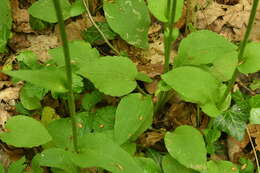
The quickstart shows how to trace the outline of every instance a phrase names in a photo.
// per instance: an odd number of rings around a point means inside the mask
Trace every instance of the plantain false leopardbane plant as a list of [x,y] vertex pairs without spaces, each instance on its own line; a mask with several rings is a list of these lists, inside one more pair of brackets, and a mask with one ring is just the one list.
[[[138,86],[137,81],[148,83],[154,81],[143,73],[138,71],[135,65],[127,56],[100,56],[98,50],[92,47],[90,43],[82,40],[67,41],[64,20],[85,13],[84,1],[78,0],[72,3],[66,0],[37,0],[28,10],[31,15],[38,20],[50,23],[59,23],[63,46],[48,50],[52,59],[44,64],[37,63],[37,57],[34,53],[29,51],[22,52],[16,57],[21,67],[16,71],[4,71],[13,78],[26,81],[20,97],[22,106],[26,108],[25,115],[18,115],[9,119],[5,126],[6,131],[0,134],[0,139],[7,144],[21,148],[34,148],[40,146],[41,152],[37,152],[30,163],[30,172],[43,173],[43,167],[49,167],[52,172],[66,172],[70,173],[87,172],[94,167],[100,172],[127,173],[192,173],[239,172],[239,166],[228,161],[216,161],[208,159],[206,154],[214,154],[215,150],[214,145],[221,135],[221,130],[241,140],[247,123],[248,119],[239,120],[240,131],[235,131],[238,125],[234,123],[234,118],[248,117],[250,106],[256,108],[252,104],[247,107],[247,100],[240,95],[230,93],[239,72],[246,74],[255,72],[260,69],[259,54],[260,43],[253,42],[247,43],[255,16],[258,0],[254,0],[246,33],[239,48],[235,45],[216,33],[207,30],[195,31],[182,40],[178,49],[178,54],[174,59],[171,70],[170,61],[171,46],[179,33],[178,29],[174,28],[174,23],[181,18],[184,0],[147,0],[147,4],[142,0],[103,0],[103,9],[109,28],[102,30],[103,36],[108,37],[112,31],[131,45],[144,49],[148,47],[148,40],[147,36],[150,23],[149,12],[160,21],[164,23],[164,43],[165,57],[164,72],[155,95],[159,98],[157,103],[153,103],[152,95],[146,93]],[[185,125],[177,127],[173,132],[167,132],[163,140],[167,151],[161,152],[151,149],[141,152],[135,141],[147,130],[152,130],[153,117],[162,109],[174,90],[185,101],[197,104],[199,109],[212,118],[209,127],[203,131],[204,137],[198,130],[193,127]],[[41,101],[47,94],[66,103],[68,110],[65,114],[71,117],[61,118],[52,107],[42,107]],[[25,156],[8,167],[10,173],[15,167],[17,172],[25,172]],[[119,98],[119,105],[95,106],[103,101],[106,95]],[[41,110],[41,117],[39,121],[30,116],[30,111]],[[88,90],[76,111],[75,100],[86,90]],[[237,103],[230,107],[231,98]],[[250,100],[260,100],[258,96]],[[49,15],[43,15],[45,11]],[[115,48],[113,52],[119,52]],[[125,18],[129,19],[126,24]]]

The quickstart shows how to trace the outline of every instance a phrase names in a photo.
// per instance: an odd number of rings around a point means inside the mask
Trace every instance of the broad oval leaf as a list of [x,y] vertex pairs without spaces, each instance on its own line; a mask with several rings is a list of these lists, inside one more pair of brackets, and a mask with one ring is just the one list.
[[30,117],[20,115],[13,117],[7,121],[7,122],[5,127],[8,131],[0,134],[0,139],[9,145],[12,145],[16,147],[28,147],[28,148],[32,147],[39,146],[48,142],[52,139],[47,130],[40,122]]
[[51,149],[47,149],[40,153],[41,154],[36,155],[37,158],[36,158],[39,165],[48,167],[57,168],[64,170],[67,173],[78,173],[76,165],[72,162],[70,153],[69,152],[64,150],[65,149],[57,148],[49,148]]
[[236,46],[227,40],[222,36],[221,36],[216,33],[206,30],[203,30],[195,32],[192,33],[186,38],[181,41],[178,51],[178,55],[179,56],[175,57],[174,64],[176,67],[186,65],[196,65],[207,64],[211,63],[217,58],[219,58],[227,55],[227,53],[234,52],[237,48],[237,46]]
[[33,84],[39,87],[48,89],[53,91],[58,92],[64,93],[68,91],[66,85],[66,80],[65,71],[61,69],[53,68],[48,68],[50,69],[31,70],[27,70],[9,71],[5,71],[6,74],[19,79],[24,80]]
[[92,127],[95,132],[101,132],[109,130],[113,130],[115,121],[116,107],[112,106],[108,106],[98,109],[94,114],[93,112],[92,119],[93,117]]
[[196,129],[190,126],[185,125],[183,126],[179,126],[174,132],[170,132],[166,133],[165,140],[166,147],[170,155],[183,165],[188,168],[203,172],[207,169],[206,162],[207,164],[207,153],[203,137],[200,132]]
[[131,60],[125,57],[111,57],[107,56],[99,59],[95,61],[88,63],[82,63],[78,72],[81,75],[87,78],[92,82],[93,82],[96,88],[108,95],[115,96],[122,96],[127,94],[134,90],[136,87],[136,83],[135,79],[138,73],[136,67]]
[[[167,0],[148,0],[148,7],[152,14],[159,20],[163,22],[167,22],[168,20],[166,15],[167,11]],[[175,22],[179,20],[182,15],[182,11],[184,2],[183,0],[177,0],[176,5],[175,19],[174,20]]]
[[119,34],[122,38],[128,42],[128,43],[140,48],[148,48],[148,31],[150,23],[150,18],[149,14],[148,9],[144,1],[144,0],[104,0],[104,9],[106,18],[108,23],[112,29],[114,31]]
[[198,173],[197,171],[187,168],[186,167],[182,165],[168,154],[169,155],[164,156],[162,161],[162,165],[164,173]]
[[139,135],[143,132],[148,128],[149,128],[152,123],[153,111],[153,103],[150,96],[142,96],[142,95],[138,93],[139,94],[131,94],[122,98],[118,106],[116,113],[115,127],[114,128],[115,140],[119,143],[117,144],[122,144],[132,137],[134,136],[135,137]]
[[[197,67],[187,66],[183,66],[185,67],[178,67],[163,75],[162,74],[162,79],[182,96],[185,101],[201,104],[199,105],[204,106],[204,110],[208,110],[217,109],[215,104],[217,103],[221,93],[220,94],[220,89],[221,83],[210,73]],[[205,111],[205,113],[209,113],[210,117],[211,116],[218,116],[214,114],[210,114],[210,112],[214,112],[212,111]]]
[[207,162],[208,169],[208,173],[221,173],[219,172],[224,173],[238,173],[240,172],[237,166],[235,165],[231,162],[222,160],[218,161],[214,161],[210,160],[212,161]]
[[[73,136],[71,124],[71,119],[69,118],[64,118],[56,120],[55,120],[48,124],[47,128],[49,132],[49,133],[52,137],[51,145],[53,145],[53,146],[67,150],[73,150],[73,145],[72,136]],[[62,134],[61,131],[60,131],[62,128]]]
[[75,164],[79,166],[84,168],[87,167],[100,167],[110,171],[114,173],[142,173],[143,171],[141,167],[140,167],[132,156],[121,148],[121,147],[112,140],[105,135],[100,133],[91,133],[93,134],[88,134],[82,137],[79,141],[79,148],[80,152],[77,154],[72,153],[72,159]]
[[252,73],[256,72],[260,70],[260,60],[259,62],[260,53],[259,48],[260,50],[260,43],[258,42],[251,42],[253,43],[248,43],[246,46],[244,54],[244,58],[242,64],[238,67],[239,71],[246,74],[251,73]]
[[[82,63],[86,63],[90,62],[99,58],[99,54],[97,50],[94,48],[92,48],[90,44],[84,41],[80,40],[77,40],[69,42],[69,47],[71,58],[72,64],[78,66]],[[52,57],[59,67],[60,66],[64,66],[65,64],[64,58],[63,47],[57,47],[59,48],[50,49],[48,52]]]
[[[55,10],[54,5],[52,0],[37,0],[28,10],[28,12],[34,17],[50,23],[55,23],[58,21],[57,19]],[[60,3],[61,9],[63,16],[64,20],[70,17],[70,10],[71,6],[68,0],[61,0]]]
[[229,52],[221,57],[214,59],[213,64],[213,65],[210,69],[210,70],[214,76],[216,76],[217,79],[221,81],[227,81],[231,79],[234,72],[237,67],[238,61],[238,55],[237,51],[231,51],[233,52]]

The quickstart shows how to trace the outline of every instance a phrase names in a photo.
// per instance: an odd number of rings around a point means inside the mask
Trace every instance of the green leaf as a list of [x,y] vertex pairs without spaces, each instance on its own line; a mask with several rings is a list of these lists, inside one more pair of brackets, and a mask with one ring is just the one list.
[[[165,23],[168,21],[166,14],[167,14],[167,0],[159,0],[161,1],[155,0],[148,0],[148,7],[152,14],[159,20]],[[183,0],[178,0],[176,4],[175,20],[174,18],[174,20],[175,22],[179,20],[182,15],[182,11],[184,2]]]
[[[164,156],[162,161],[162,165],[164,172],[165,173],[175,173],[173,172],[180,173],[198,173],[197,171],[187,168],[182,165],[168,154],[169,155]],[[195,155],[194,157],[196,157]]]
[[221,135],[221,131],[220,131],[217,129],[207,129],[203,130],[205,141],[206,141],[207,151],[210,154],[214,154],[216,149],[215,142],[219,139]]
[[252,108],[250,112],[250,116],[249,120],[250,124],[260,124],[260,108]]
[[36,154],[33,158],[31,162],[31,166],[32,170],[31,172],[34,173],[44,173],[43,169],[40,165],[38,161],[38,159],[40,156],[40,154]]
[[[57,19],[55,10],[54,5],[52,0],[37,0],[28,10],[29,14],[36,18],[37,18],[50,23],[55,23],[58,21]],[[64,20],[70,17],[70,10],[71,6],[68,0],[63,0],[61,1],[60,2],[61,9],[63,16]]]
[[100,167],[105,169],[114,173],[142,173],[143,171],[136,162],[132,156],[125,151],[117,144],[111,139],[100,133],[96,133],[92,134],[87,134],[80,139],[79,142],[79,148],[80,152],[77,154],[72,153],[72,159],[75,164],[79,166],[84,168],[87,167]]
[[241,165],[240,172],[238,173],[250,173],[254,172],[255,167],[254,164],[251,160],[245,158],[241,158],[240,157],[239,162],[242,166]]
[[8,173],[22,173],[24,170],[26,166],[25,161],[26,161],[25,157],[22,157],[22,158],[16,161],[11,163],[8,169]]
[[122,96],[129,93],[135,89],[136,87],[136,83],[135,78],[137,75],[137,71],[136,67],[133,62],[129,59],[125,57],[111,57],[107,56],[94,61],[89,63],[85,62],[85,63],[82,62],[79,70],[78,73],[83,76],[87,78],[92,82],[93,82],[96,88],[108,95],[115,96]]
[[143,173],[161,173],[161,170],[160,169],[154,161],[154,160],[150,158],[140,157],[136,157],[136,160],[138,164],[139,162],[139,166],[144,169]]
[[124,149],[126,151],[131,155],[134,156],[136,152],[137,146],[138,145],[134,142],[128,142],[123,144],[120,146],[120,147]]
[[4,25],[1,25],[0,23],[0,53],[6,53],[8,49],[7,50],[6,45],[11,34],[11,30],[6,27],[8,26]]
[[0,3],[1,10],[0,11],[0,53],[5,53],[6,51],[6,45],[9,38],[11,34],[12,21],[11,10],[10,1],[8,0],[1,0]]
[[76,0],[72,5],[70,11],[70,16],[72,17],[77,16],[85,12],[86,10],[82,0]]
[[231,162],[222,160],[218,161],[212,161],[212,160],[207,163],[208,169],[208,173],[221,173],[219,172],[224,173],[239,173],[239,170],[236,165],[235,165]]
[[259,108],[260,106],[260,95],[258,94],[259,95],[252,96],[249,100],[249,105],[250,103],[251,108]]
[[26,83],[22,89],[20,93],[20,100],[24,108],[29,109],[27,110],[32,110],[41,108],[41,104],[40,102],[47,93],[49,91],[43,88],[38,87],[29,83]]
[[165,144],[168,151],[170,155],[183,165],[188,168],[189,168],[203,172],[207,169],[206,164],[207,162],[206,149],[203,137],[199,131],[193,127],[184,125],[185,126],[180,126],[173,132],[167,132],[164,141],[165,139]]
[[37,30],[40,31],[45,29],[51,26],[51,24],[47,22],[41,20],[30,15],[29,18],[29,23],[31,27],[33,30]]
[[251,73],[252,73],[256,72],[260,70],[260,63],[259,59],[260,55],[259,48],[260,50],[260,43],[254,42],[250,43],[249,42],[246,46],[244,54],[244,58],[241,65],[238,66],[239,71],[246,74]]
[[143,81],[144,82],[151,83],[153,80],[148,76],[144,73],[142,72],[138,72],[137,77],[136,75],[136,80]]
[[[48,124],[47,128],[49,132],[49,133],[52,137],[52,145],[56,146],[55,147],[73,151],[73,140],[72,136],[73,136],[71,124],[71,118],[60,118],[62,119],[55,120]],[[91,124],[90,117],[89,113],[85,112],[81,112],[76,115],[77,124],[81,127],[78,127],[78,136],[82,136],[87,133],[90,133],[91,129]]]
[[[71,60],[72,64],[77,66],[79,64],[83,63],[87,63],[91,61],[96,60],[99,56],[99,55],[98,51],[94,48],[92,48],[90,44],[84,41],[80,40],[77,40],[69,42],[69,47],[71,58]],[[64,56],[63,51],[63,47],[57,47],[59,48],[50,49],[48,52],[52,57],[59,67],[60,66],[65,66]]]
[[48,132],[40,122],[32,118],[26,116],[20,115],[13,117],[7,121],[5,128],[6,128],[8,132],[0,133],[0,139],[9,145],[12,145],[16,147],[28,147],[28,148],[32,147],[39,146],[48,142],[52,139]]
[[92,127],[95,132],[100,132],[108,130],[112,130],[114,127],[116,111],[116,107],[111,106],[108,106],[101,108],[96,111],[93,116],[93,122]]
[[52,68],[48,68],[50,69],[44,68],[46,69],[36,70],[27,70],[9,71],[5,71],[6,74],[19,79],[24,80],[33,84],[39,87],[44,88],[57,92],[63,92],[61,93],[67,92],[66,83],[66,78],[65,73],[62,69]]
[[[91,44],[95,43],[96,44],[103,44],[104,42],[104,40],[100,33],[96,28],[97,27],[93,26],[89,28],[87,28],[84,32],[83,30],[82,35],[85,41],[89,42]],[[108,24],[107,22],[99,22],[97,23],[96,23],[99,28],[103,33],[108,40],[112,40],[115,39],[116,35],[111,29]]]
[[150,18],[148,9],[144,1],[145,0],[116,0],[111,2],[110,0],[105,0],[104,3],[104,10],[107,22],[113,30],[115,32],[119,34],[122,38],[128,42],[128,43],[140,48],[148,48],[148,31],[150,23]]
[[178,51],[178,55],[179,56],[175,57],[174,64],[176,67],[186,65],[197,65],[213,63],[214,60],[218,58],[225,57],[229,54],[228,53],[234,52],[237,48],[237,46],[236,46],[227,40],[222,36],[221,36],[216,33],[206,30],[202,30],[200,31],[194,32],[189,35],[184,39],[181,42]]
[[5,173],[5,171],[3,166],[0,162],[0,173]]
[[29,94],[30,90],[29,92],[25,87],[23,87],[20,93],[20,99],[23,106],[25,108],[29,110],[33,110],[41,108],[41,104],[39,99],[35,97],[31,97],[29,96],[30,92]]
[[[49,133],[52,137],[52,142],[56,147],[61,148],[67,150],[73,150],[72,132],[71,121],[71,119],[69,118],[63,118],[61,119],[55,120],[50,123],[49,124],[47,127]],[[62,134],[61,132],[62,130]]]
[[[185,101],[194,102],[192,103],[197,103],[201,106],[202,106],[204,112],[213,117],[218,115],[216,104],[218,101],[220,97],[220,83],[212,74],[197,67],[187,66],[183,66],[185,67],[178,67],[163,75],[162,74],[162,79],[182,96]],[[216,110],[214,114],[210,114],[214,111],[210,111],[213,109],[214,109]],[[209,111],[204,111],[206,110],[211,110]]]
[[83,91],[84,87],[83,78],[80,76],[73,73],[72,74],[72,89],[74,93],[81,93]]
[[210,69],[211,72],[221,81],[227,81],[231,79],[234,72],[236,68],[238,63],[238,58],[237,60],[238,54],[236,51],[231,51],[233,52],[229,52],[221,57],[214,59],[213,64],[213,65]]
[[16,57],[19,62],[20,66],[20,69],[31,69],[35,70],[41,68],[41,66],[37,61],[37,55],[32,51],[24,51],[22,52]]
[[149,128],[152,123],[153,111],[153,103],[151,99],[151,97],[146,96],[142,96],[142,95],[138,93],[139,94],[131,94],[122,98],[118,106],[116,113],[116,118],[114,130],[115,138],[118,144],[122,144],[132,137],[137,137],[142,133],[148,128]]
[[213,126],[219,129],[220,130],[225,132],[239,140],[242,140],[244,136],[245,133],[246,123],[247,122],[249,117],[249,113],[247,109],[246,102],[245,102],[241,104],[236,104],[231,107],[231,108],[224,112],[213,120]]
[[83,97],[82,102],[81,106],[82,104],[83,109],[87,110],[85,111],[90,111],[96,104],[102,100],[103,96],[104,95],[97,90],[95,90],[90,93],[86,93]]
[[37,159],[39,165],[49,167],[58,168],[63,170],[67,173],[77,173],[77,169],[75,164],[71,161],[71,157],[69,152],[64,150],[60,148],[50,148],[52,149],[47,149],[40,153]]

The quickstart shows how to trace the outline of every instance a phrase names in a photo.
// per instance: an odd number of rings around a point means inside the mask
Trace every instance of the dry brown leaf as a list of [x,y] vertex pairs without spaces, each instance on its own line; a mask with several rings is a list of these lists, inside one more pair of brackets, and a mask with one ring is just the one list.
[[174,127],[182,125],[193,125],[192,117],[196,116],[196,111],[193,106],[193,105],[188,103],[182,102],[178,103],[173,103],[169,109],[169,110],[165,115],[163,121],[166,127]]
[[4,102],[8,103],[19,98],[19,93],[21,88],[21,84],[19,87],[19,85],[15,87],[10,87],[0,91],[0,101],[4,101]]
[[162,129],[163,130],[155,131],[147,132],[141,135],[139,139],[140,144],[144,147],[150,147],[154,145],[158,142],[162,140],[164,137],[166,130]]
[[8,44],[10,48],[14,51],[17,51],[28,48],[28,46],[29,48],[31,44],[30,43],[27,39],[27,36],[25,34],[21,33],[14,33],[12,37],[9,41]]
[[34,32],[31,27],[29,23],[29,14],[27,10],[25,9],[20,9],[19,6],[19,1],[17,0],[11,0],[12,14],[14,24],[13,26],[13,30],[17,32],[21,32],[28,33]]
[[[218,4],[217,2],[213,2],[205,9],[200,10],[196,13],[197,17],[196,27],[200,29],[204,29],[208,28],[214,31],[219,33],[227,38],[232,41],[242,41],[244,33],[246,29],[251,8],[251,4],[252,4],[251,0],[240,0],[238,3],[234,1],[224,1],[221,3],[230,4],[236,4],[234,5],[228,5]],[[250,38],[253,40],[260,40],[260,33],[259,29],[260,23],[260,9],[259,7],[255,23],[255,27],[254,25],[253,31]]]
[[3,109],[4,108],[0,107],[0,125],[1,129],[0,127],[0,132],[3,132],[3,130],[5,127],[5,123],[11,116],[11,114]]
[[254,138],[256,146],[255,149],[258,151],[260,151],[260,125],[258,124],[252,124],[248,125],[249,132],[251,136],[252,137]]
[[52,34],[50,35],[28,35],[28,41],[29,41],[31,46],[24,50],[30,50],[36,53],[37,54],[40,61],[44,62],[50,58],[49,53],[48,55],[48,50],[52,48],[54,48],[58,46],[58,39],[56,35]]
[[244,140],[239,141],[234,138],[230,136],[228,136],[227,140],[227,144],[228,154],[230,161],[234,162],[238,162],[239,158],[241,158],[241,155],[244,155],[243,150],[249,143],[249,140],[248,135],[245,135],[243,139]]

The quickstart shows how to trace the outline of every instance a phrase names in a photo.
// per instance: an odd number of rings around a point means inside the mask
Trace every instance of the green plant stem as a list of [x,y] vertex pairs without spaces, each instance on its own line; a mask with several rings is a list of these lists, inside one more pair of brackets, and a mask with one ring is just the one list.
[[[245,48],[247,43],[252,29],[256,14],[257,10],[257,5],[258,7],[259,0],[254,0],[253,3],[250,15],[248,24],[247,29],[244,36],[242,43],[240,44],[238,56],[238,60],[239,64],[243,61],[243,57]],[[237,77],[239,73],[238,69],[236,68],[235,72],[233,74],[231,79],[228,84],[226,89],[220,101],[218,106],[220,106],[226,99],[228,95],[231,91],[235,83]]]
[[69,112],[71,117],[73,136],[73,141],[74,149],[77,153],[78,151],[78,144],[77,129],[75,113],[75,101],[73,92],[72,87],[72,74],[71,61],[70,54],[67,37],[64,23],[59,0],[53,0],[53,1],[55,8],[56,14],[60,27],[60,33],[63,46],[64,57],[65,61],[65,66],[67,79],[68,95],[67,93],[68,98],[68,102]]
[[177,0],[168,0],[167,3],[167,17],[168,21],[166,25],[166,30],[169,31],[167,37],[166,34],[164,34],[165,38],[164,45],[164,52],[165,58],[164,69],[164,73],[168,72],[169,70],[170,56],[171,50],[171,46],[173,41],[172,36],[174,26],[174,22],[176,10],[176,6]]
[[[176,9],[176,6],[177,0],[168,0],[167,3],[167,14],[166,14],[168,21],[165,25],[165,31],[169,32],[166,34],[164,34],[164,55],[165,59],[164,66],[164,73],[165,73],[169,71],[170,57],[172,43],[173,41],[172,36],[174,25]],[[155,113],[159,111],[163,105],[167,102],[167,98],[168,92],[161,92],[158,96],[158,102],[156,103],[154,111]]]
[[109,41],[106,37],[105,35],[97,25],[94,20],[89,9],[89,5],[88,0],[82,0],[86,10],[88,16],[90,20],[93,25],[97,30],[103,38],[104,40],[111,49],[118,55],[120,55],[120,53]]

